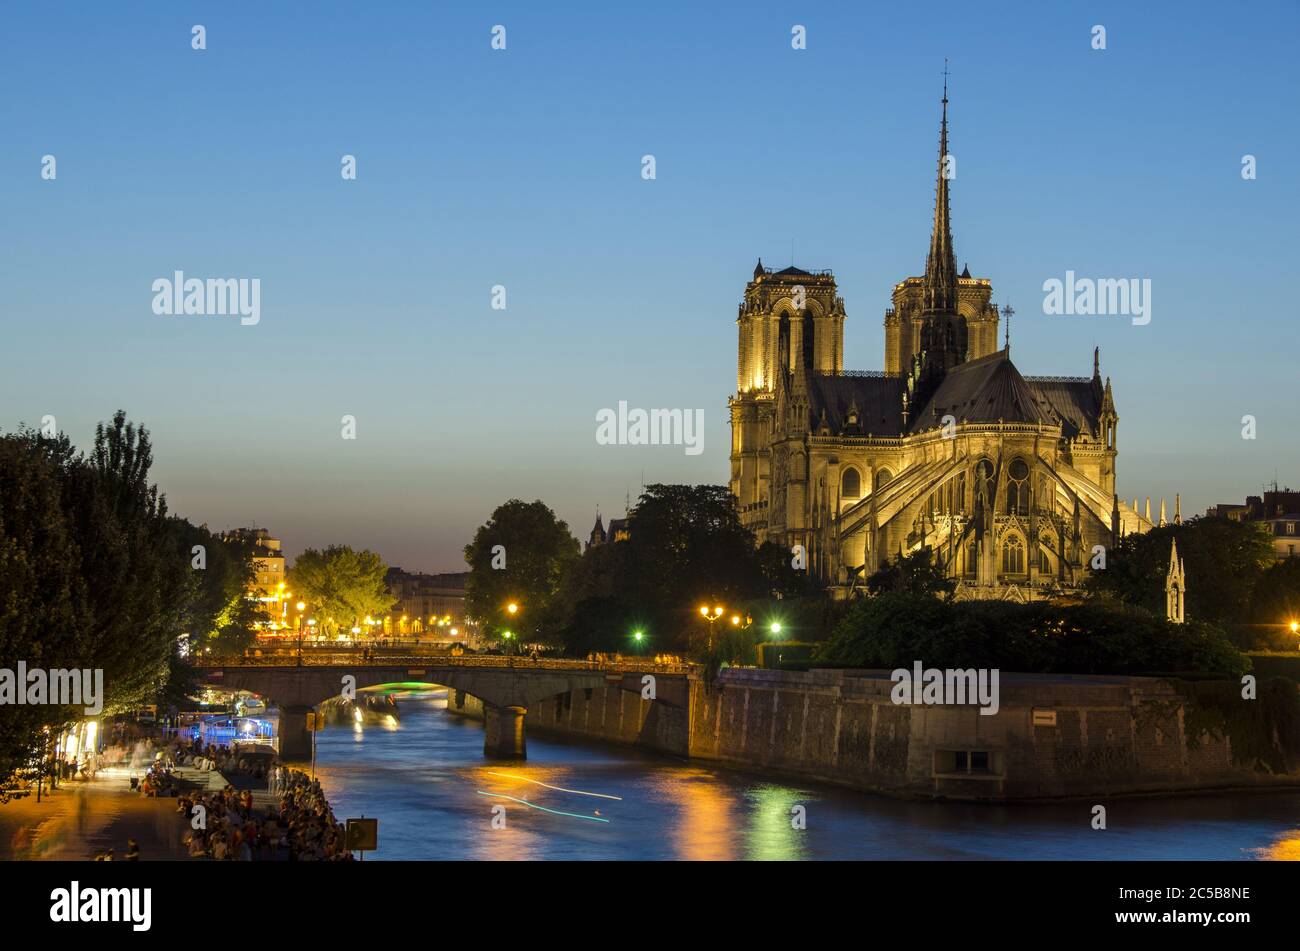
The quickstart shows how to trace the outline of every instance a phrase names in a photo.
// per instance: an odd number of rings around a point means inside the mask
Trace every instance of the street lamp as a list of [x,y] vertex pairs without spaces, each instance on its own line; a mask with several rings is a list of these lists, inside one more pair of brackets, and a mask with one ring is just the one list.
[[708,623],[708,649],[711,654],[713,647],[713,633],[714,623],[724,614],[724,608],[720,605],[715,605],[711,612],[707,604],[702,604],[699,609],[699,613]]
[[635,630],[631,635],[638,653],[639,653],[644,639],[644,632],[640,630]]
[[773,621],[769,627],[770,633],[775,637],[779,637],[783,627],[779,621]]

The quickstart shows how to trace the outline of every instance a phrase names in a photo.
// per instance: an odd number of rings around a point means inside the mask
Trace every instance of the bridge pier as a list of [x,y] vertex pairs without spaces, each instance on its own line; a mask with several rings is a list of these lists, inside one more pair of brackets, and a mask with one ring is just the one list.
[[484,743],[484,755],[490,757],[517,759],[526,759],[526,745],[524,728],[526,708],[521,706],[495,706],[484,703],[485,738]]
[[311,757],[311,748],[312,738],[311,733],[307,728],[307,717],[314,712],[312,706],[298,705],[280,706],[279,722],[280,742],[279,758],[284,761],[309,761]]

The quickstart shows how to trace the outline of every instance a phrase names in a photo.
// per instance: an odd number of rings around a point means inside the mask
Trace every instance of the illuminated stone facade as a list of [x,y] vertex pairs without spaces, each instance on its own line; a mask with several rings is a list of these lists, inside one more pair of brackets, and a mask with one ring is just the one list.
[[756,267],[740,305],[737,392],[729,401],[732,429],[730,484],[744,522],[762,540],[773,540],[806,557],[810,573],[844,596],[887,559],[927,546],[958,585],[958,597],[1031,600],[1078,588],[1099,551],[1124,534],[1147,531],[1152,520],[1116,497],[1117,415],[1110,380],[1101,378],[1099,353],[1094,351],[1091,377],[1024,377],[1011,361],[1009,342],[998,350],[999,311],[993,302],[991,281],[956,270],[950,226],[945,88],[932,238],[924,275],[897,283],[885,320],[885,370],[858,372],[843,370],[845,307],[831,272]]

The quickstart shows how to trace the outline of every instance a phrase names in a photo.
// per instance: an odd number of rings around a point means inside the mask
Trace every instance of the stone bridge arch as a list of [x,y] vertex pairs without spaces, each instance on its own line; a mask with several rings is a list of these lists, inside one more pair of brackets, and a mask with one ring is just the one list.
[[[310,755],[311,739],[306,716],[322,703],[343,693],[345,676],[352,676],[356,690],[396,683],[418,682],[447,688],[461,697],[470,696],[482,702],[485,732],[484,753],[488,756],[520,759],[526,756],[525,718],[530,706],[575,690],[608,686],[639,692],[642,688],[643,672],[618,672],[595,669],[560,669],[525,665],[479,666],[406,664],[402,665],[274,666],[231,666],[198,669],[206,684],[230,690],[247,690],[275,703],[280,711],[281,754],[286,758],[302,759]],[[657,698],[669,705],[685,707],[689,701],[685,674],[655,674]]]

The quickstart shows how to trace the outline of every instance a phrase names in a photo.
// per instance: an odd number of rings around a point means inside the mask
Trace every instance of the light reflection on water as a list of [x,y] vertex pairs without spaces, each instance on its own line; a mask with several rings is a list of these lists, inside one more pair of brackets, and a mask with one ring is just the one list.
[[[402,698],[400,722],[330,727],[318,735],[317,770],[339,817],[378,816],[380,848],[366,859],[776,859],[1300,859],[1300,792],[1108,801],[1108,830],[1091,830],[1091,803],[1043,806],[991,806],[911,802],[780,781],[640,753],[615,746],[571,743],[529,735],[527,762],[501,762],[483,758],[481,724],[446,713],[446,699]],[[806,830],[793,829],[790,810],[797,804],[806,808]],[[480,791],[506,795],[571,816],[557,815],[505,799],[485,797]],[[506,827],[492,829],[493,805],[505,806]],[[574,791],[601,793],[619,800],[583,796]],[[546,789],[538,782],[572,791]]]

